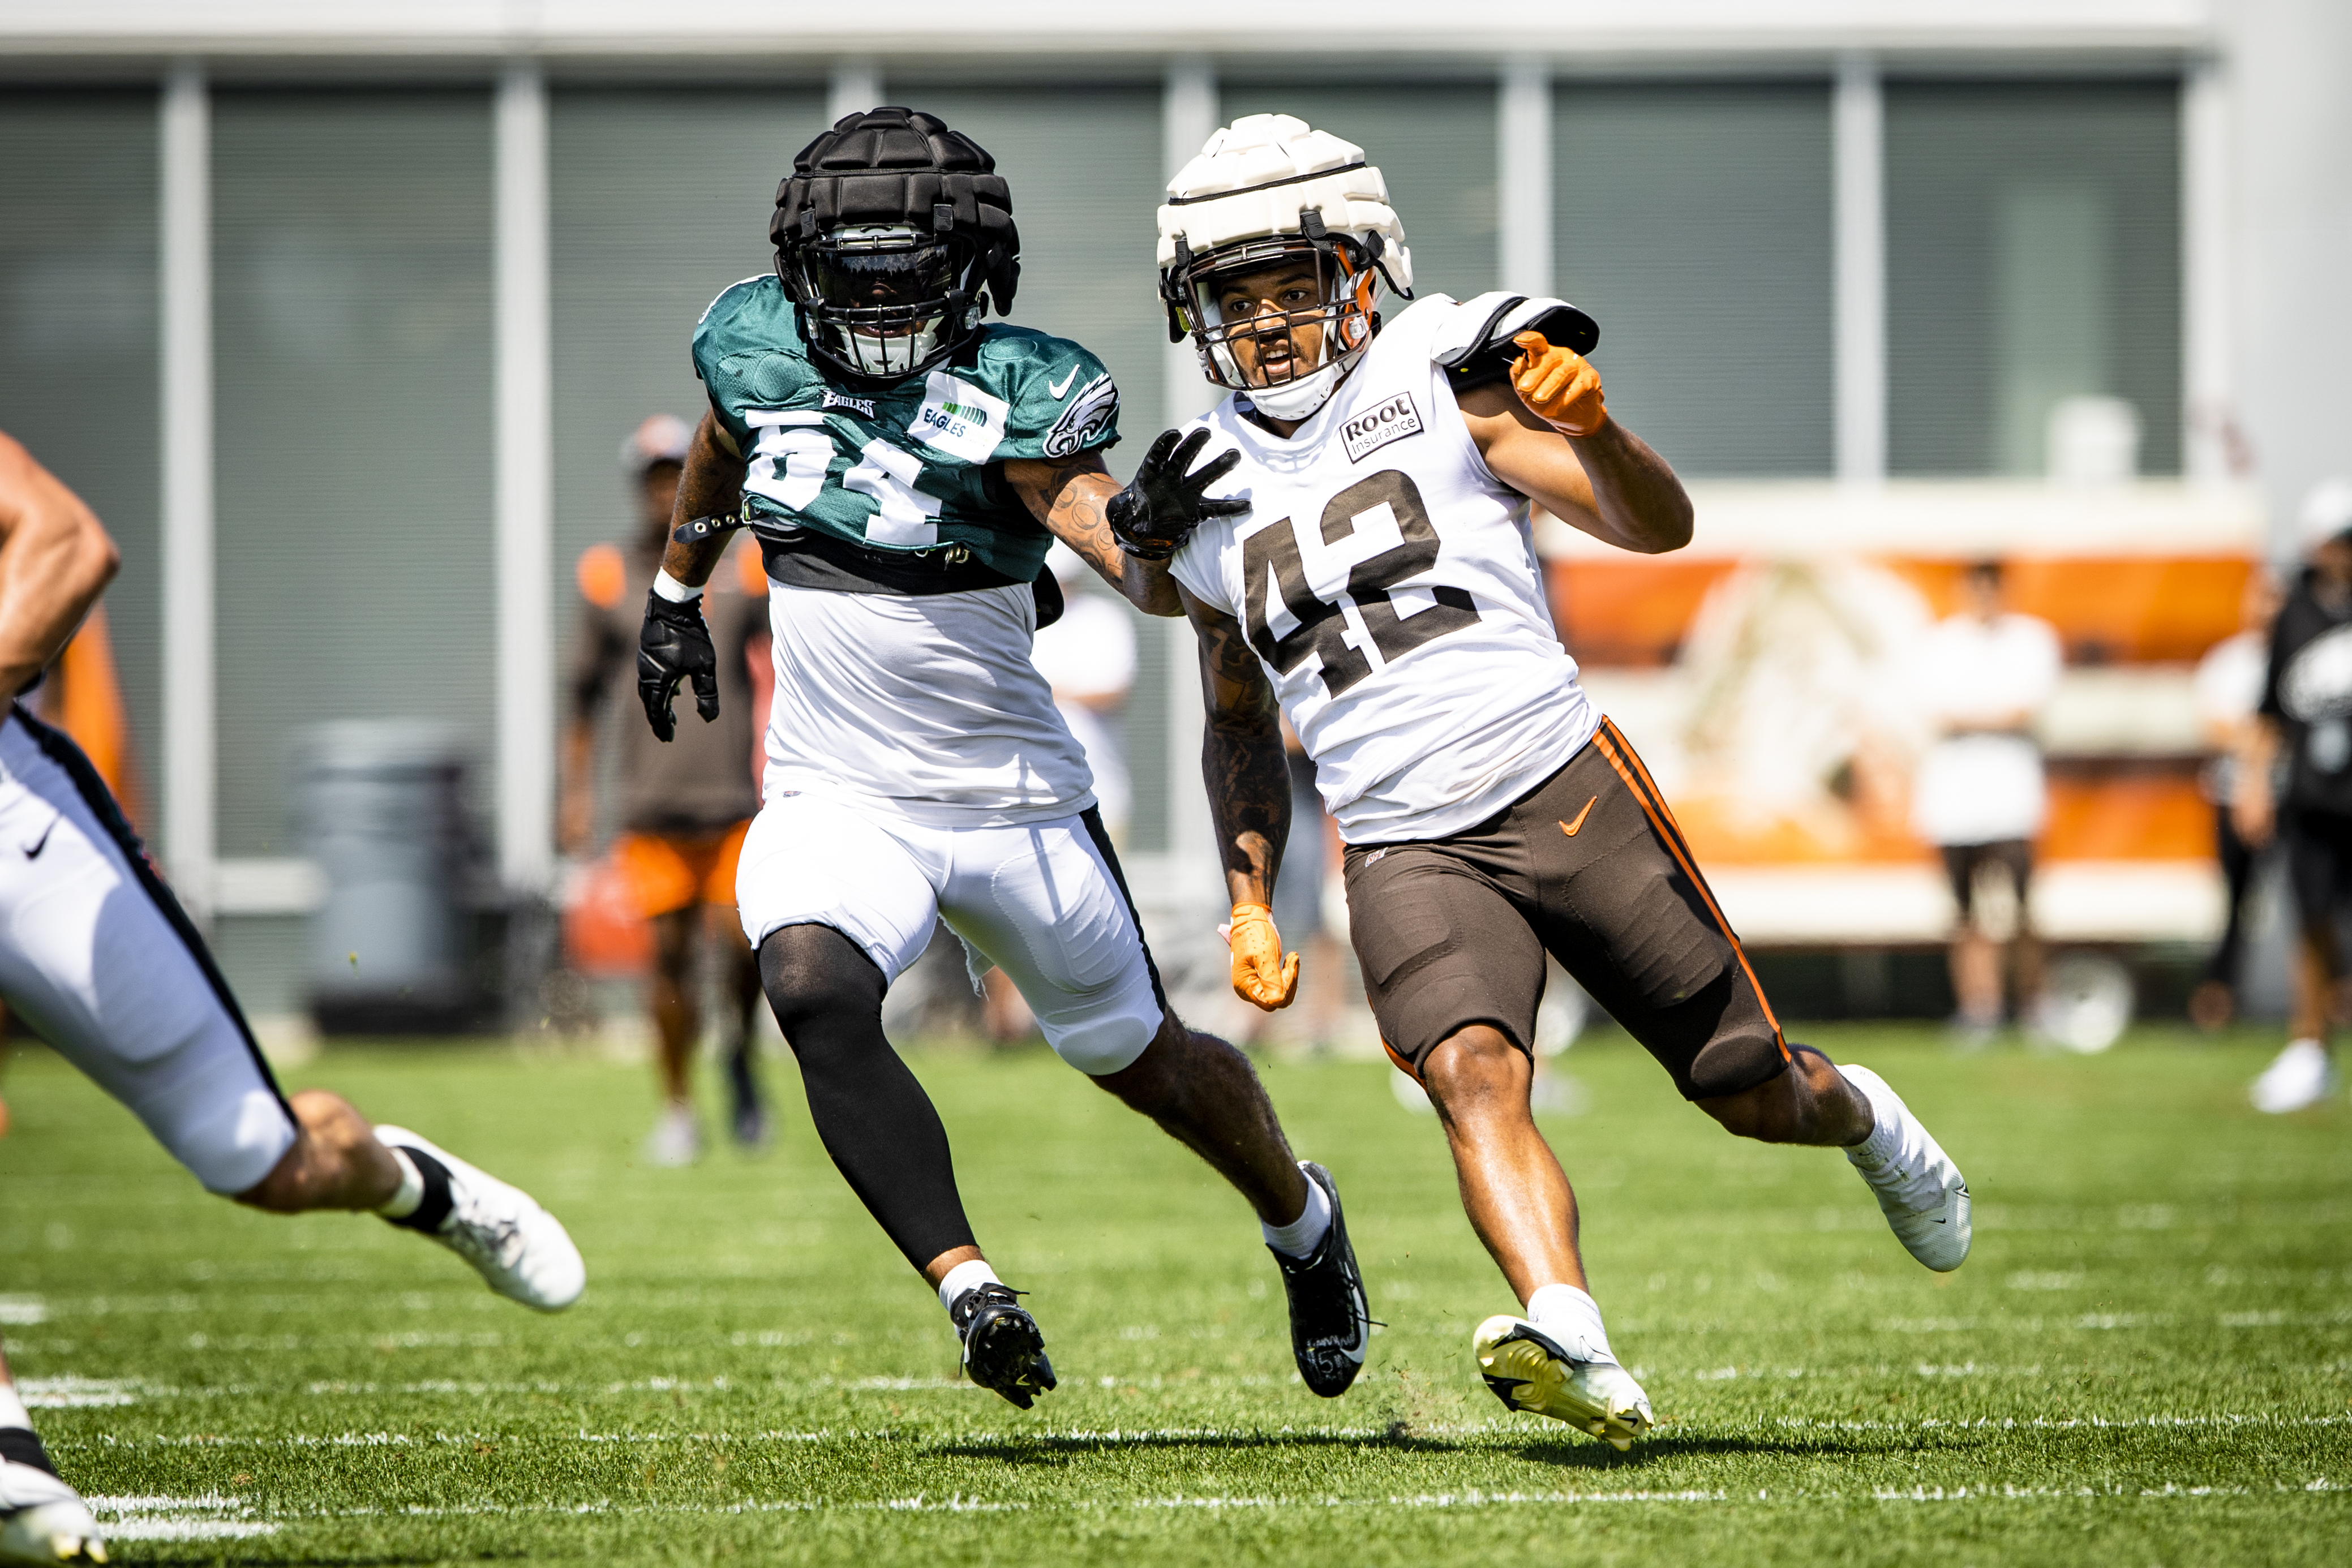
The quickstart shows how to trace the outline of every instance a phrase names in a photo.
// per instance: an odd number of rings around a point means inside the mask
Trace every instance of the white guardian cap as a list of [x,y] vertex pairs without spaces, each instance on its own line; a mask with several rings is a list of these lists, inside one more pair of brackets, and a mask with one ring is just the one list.
[[[1158,210],[1158,263],[1172,343],[1191,335],[1210,382],[1245,393],[1255,407],[1276,419],[1304,419],[1325,402],[1362,352],[1380,325],[1374,308],[1381,287],[1412,298],[1411,257],[1379,169],[1366,162],[1361,148],[1285,114],[1246,116],[1215,133],[1168,185],[1169,201]],[[1293,262],[1316,280],[1312,294],[1295,304],[1224,298],[1219,284]],[[1319,342],[1311,354],[1286,351],[1251,375],[1235,358],[1236,340],[1300,342],[1292,333],[1319,326]]]

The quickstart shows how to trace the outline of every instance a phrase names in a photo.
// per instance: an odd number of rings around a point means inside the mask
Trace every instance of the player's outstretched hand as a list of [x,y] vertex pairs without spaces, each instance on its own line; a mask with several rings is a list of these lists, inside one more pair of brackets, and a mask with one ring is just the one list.
[[1118,545],[1126,553],[1146,560],[1167,560],[1203,519],[1246,513],[1250,503],[1237,498],[1211,498],[1202,494],[1209,486],[1223,478],[1239,462],[1239,451],[1228,451],[1193,471],[1191,466],[1210,436],[1202,428],[1180,440],[1177,430],[1163,431],[1147,453],[1132,481],[1108,502],[1105,516]]
[[1597,434],[1608,420],[1601,378],[1588,360],[1570,348],[1553,346],[1538,331],[1525,331],[1511,340],[1522,352],[1512,365],[1512,385],[1529,410],[1569,435],[1586,436]]
[[719,713],[715,649],[700,612],[700,597],[682,601],[667,599],[651,592],[641,629],[637,664],[637,686],[650,727],[660,740],[669,743],[675,737],[672,701],[682,681],[690,682],[698,711],[705,723],[713,722]]
[[1269,1013],[1288,1006],[1294,998],[1300,963],[1299,954],[1283,955],[1281,938],[1268,905],[1238,903],[1233,906],[1231,923],[1223,929],[1231,948],[1231,979],[1237,996]]

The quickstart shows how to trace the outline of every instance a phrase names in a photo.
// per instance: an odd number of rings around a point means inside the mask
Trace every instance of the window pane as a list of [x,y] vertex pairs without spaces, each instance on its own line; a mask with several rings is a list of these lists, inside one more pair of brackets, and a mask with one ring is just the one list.
[[216,344],[219,843],[225,855],[290,853],[285,784],[289,744],[305,726],[334,718],[423,717],[458,725],[478,758],[480,798],[491,799],[495,588],[492,483],[491,144],[487,92],[222,92],[214,99],[214,230]]
[[1498,269],[1496,204],[1496,91],[1491,85],[1324,82],[1307,86],[1233,83],[1223,90],[1221,107],[1224,123],[1251,113],[1287,113],[1364,148],[1367,159],[1381,169],[1413,259],[1416,293],[1443,292],[1463,299],[1496,287]]
[[1832,466],[1831,162],[1828,93],[1825,84],[1571,84],[1558,89],[1554,107],[1555,255],[1561,294],[1592,313],[1602,329],[1594,361],[1605,379],[1611,408],[1686,475],[1822,475]]
[[91,505],[121,548],[124,564],[102,602],[132,728],[134,794],[151,829],[160,775],[160,469],[157,222],[159,130],[154,92],[12,91],[0,100],[0,425]]
[[2039,475],[2046,471],[2045,426],[2060,400],[2090,394],[2122,398],[2137,412],[2142,473],[2179,471],[2179,258],[2177,82],[2010,83],[1894,82],[1886,91],[1890,465],[1896,473]]
[[553,95],[551,122],[551,232],[553,302],[553,400],[556,516],[552,560],[559,634],[567,635],[579,601],[573,569],[580,551],[599,540],[626,541],[635,528],[635,501],[618,460],[621,443],[642,419],[661,411],[698,423],[706,404],[690,362],[691,334],[703,309],[729,284],[772,269],[767,230],[778,182],[790,171],[793,155],[823,129],[823,100],[814,90],[654,91],[565,89]]

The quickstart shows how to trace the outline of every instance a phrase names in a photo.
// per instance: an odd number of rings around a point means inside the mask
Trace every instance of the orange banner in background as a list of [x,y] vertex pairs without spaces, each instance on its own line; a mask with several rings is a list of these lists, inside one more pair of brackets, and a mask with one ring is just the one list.
[[[2238,629],[2239,608],[2252,562],[2238,555],[2196,557],[2020,559],[2005,563],[2007,595],[2012,608],[2051,622],[2060,632],[2070,664],[2189,663]],[[1671,664],[1706,592],[1743,564],[1736,560],[1629,557],[1622,559],[1569,559],[1546,563],[1551,610],[1563,640],[1580,663],[1600,666],[1654,667]],[[1956,609],[1964,561],[1876,558],[1919,591],[1939,616]]]

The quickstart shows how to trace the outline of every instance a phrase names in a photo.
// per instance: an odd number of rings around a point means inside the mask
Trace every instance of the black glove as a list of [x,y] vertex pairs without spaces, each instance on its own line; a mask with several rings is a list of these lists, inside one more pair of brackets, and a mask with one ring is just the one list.
[[676,733],[671,703],[681,681],[690,681],[698,711],[705,723],[713,722],[719,713],[715,648],[700,612],[700,597],[681,602],[670,600],[650,592],[640,636],[637,664],[637,686],[649,723],[657,738],[669,743]]
[[1251,509],[1247,500],[1208,498],[1202,492],[1226,476],[1239,463],[1239,451],[1227,451],[1196,471],[1186,473],[1210,437],[1202,428],[1180,441],[1176,430],[1164,431],[1150,446],[1132,482],[1110,499],[1106,507],[1107,520],[1120,549],[1142,560],[1167,560],[1199,524],[1209,518],[1239,515]]

